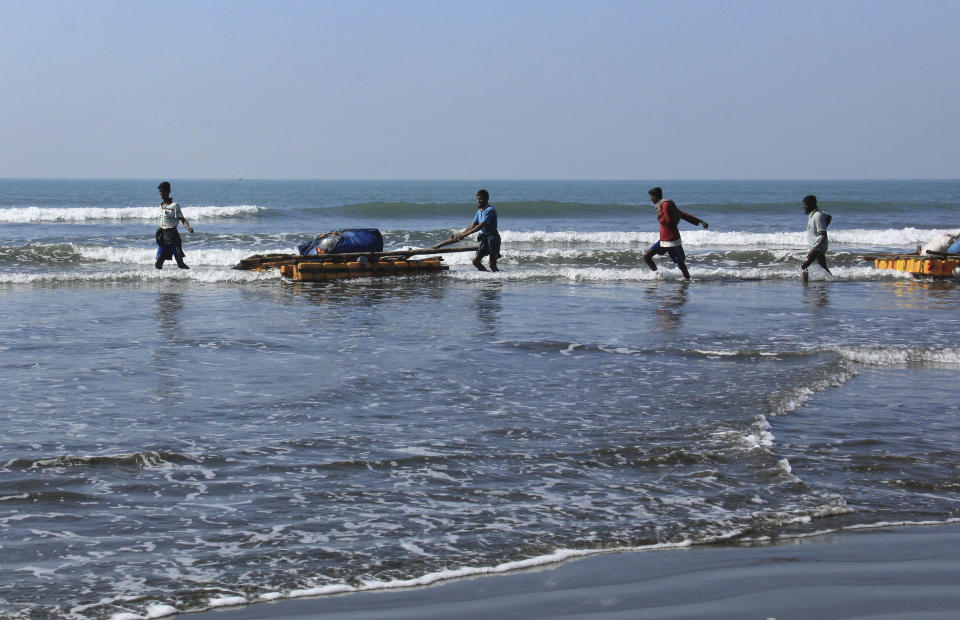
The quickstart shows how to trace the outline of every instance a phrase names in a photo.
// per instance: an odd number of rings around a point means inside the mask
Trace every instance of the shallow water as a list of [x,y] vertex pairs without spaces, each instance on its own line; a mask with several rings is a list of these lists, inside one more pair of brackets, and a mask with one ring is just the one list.
[[[19,618],[130,618],[201,609],[224,603],[378,586],[554,560],[564,552],[770,539],[881,523],[947,522],[960,518],[960,286],[875,271],[857,257],[862,253],[904,250],[959,222],[960,182],[821,184],[838,196],[834,207],[823,192],[794,183],[680,183],[679,206],[710,221],[711,229],[681,228],[694,282],[679,281],[679,273],[663,261],[658,274],[644,267],[640,256],[657,232],[645,183],[487,183],[500,214],[505,259],[500,274],[474,272],[466,255],[446,255],[451,270],[439,275],[338,283],[284,284],[278,277],[229,268],[247,254],[289,250],[315,233],[347,225],[381,226],[388,248],[434,244],[470,220],[474,183],[174,182],[174,193],[198,234],[184,237],[190,271],[152,269],[153,182],[0,181],[0,614]],[[800,196],[816,190],[832,215],[830,275],[801,286],[797,266],[805,242]],[[909,194],[912,205],[888,201]]]

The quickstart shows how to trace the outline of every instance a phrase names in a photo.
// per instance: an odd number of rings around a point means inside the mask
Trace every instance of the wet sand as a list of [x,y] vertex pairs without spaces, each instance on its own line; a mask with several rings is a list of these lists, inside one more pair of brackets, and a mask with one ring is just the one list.
[[825,535],[765,546],[720,546],[597,555],[535,570],[451,581],[427,587],[363,592],[314,598],[293,599],[179,615],[186,620],[346,618],[359,619],[484,618],[786,618],[937,618],[960,617],[960,524],[933,526],[892,527]]

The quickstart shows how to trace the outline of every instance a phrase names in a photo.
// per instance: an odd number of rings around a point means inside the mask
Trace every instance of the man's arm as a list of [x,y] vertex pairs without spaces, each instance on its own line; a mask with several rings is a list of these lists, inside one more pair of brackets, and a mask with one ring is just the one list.
[[185,227],[189,232],[193,233],[194,231],[185,217],[181,209],[180,205],[175,203],[175,209],[174,214],[176,218],[180,221],[182,221]]
[[457,240],[460,240],[483,227],[483,223],[476,223],[472,224],[462,231],[454,236]]
[[814,232],[818,236],[808,251],[808,254],[812,255],[823,249],[823,247],[827,242],[827,228],[826,219],[820,211],[814,219]]
[[813,244],[808,251],[808,256],[812,256],[821,251],[823,247],[827,241],[827,234],[825,230],[824,230],[817,233],[817,239]]
[[817,232],[817,238],[813,245],[810,248],[806,257],[801,263],[801,267],[804,271],[812,264],[818,254],[826,243],[827,241],[827,234],[825,229]]
[[706,230],[709,226],[707,222],[697,217],[677,209],[678,212],[681,218],[687,221],[692,224],[697,225],[702,225]]

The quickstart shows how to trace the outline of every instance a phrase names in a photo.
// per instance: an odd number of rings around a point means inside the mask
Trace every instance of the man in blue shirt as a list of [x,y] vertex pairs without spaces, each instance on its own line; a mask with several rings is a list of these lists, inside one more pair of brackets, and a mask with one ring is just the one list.
[[477,252],[472,262],[478,270],[487,271],[480,260],[485,256],[489,256],[490,271],[498,272],[497,261],[500,256],[501,241],[497,226],[497,214],[494,208],[488,203],[489,195],[488,190],[482,189],[476,193],[478,209],[470,226],[454,236],[458,241],[470,234],[479,230]]

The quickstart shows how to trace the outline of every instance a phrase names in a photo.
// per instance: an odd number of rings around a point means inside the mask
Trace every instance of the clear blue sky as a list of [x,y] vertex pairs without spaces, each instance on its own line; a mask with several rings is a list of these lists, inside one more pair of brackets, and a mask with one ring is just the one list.
[[110,1],[0,0],[0,177],[210,178],[623,179],[960,178],[960,1],[601,1],[257,1]]

